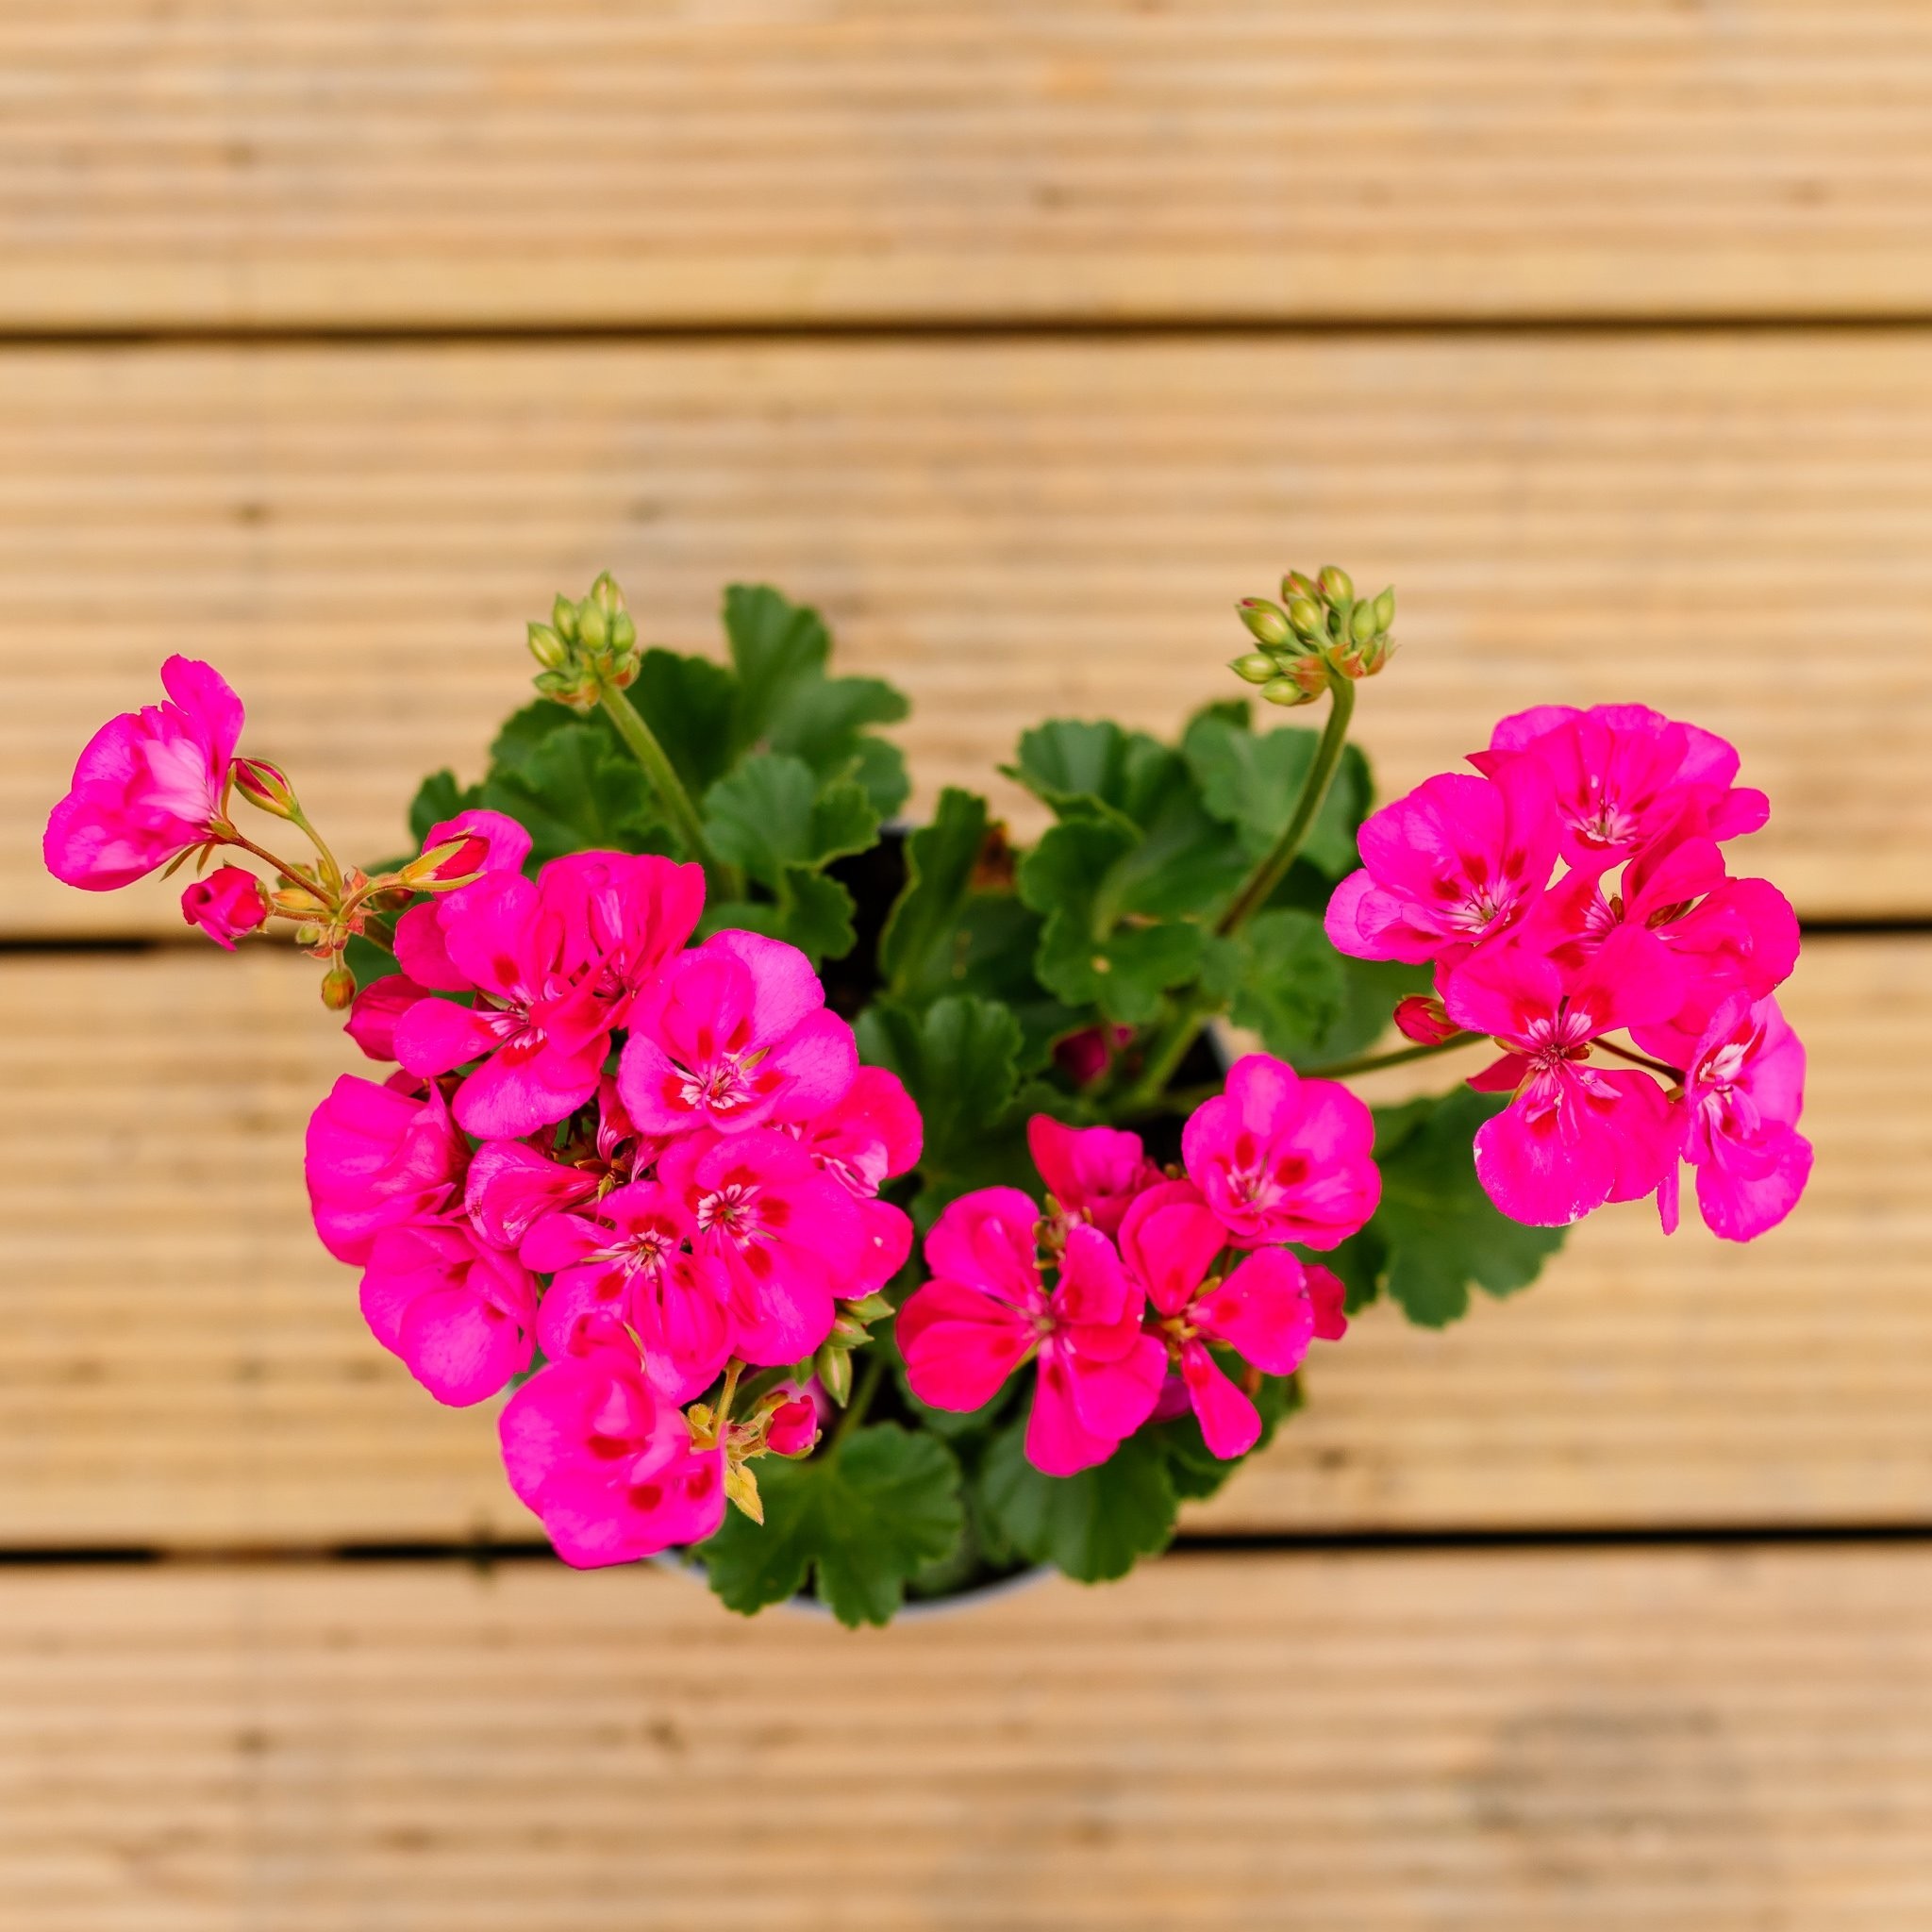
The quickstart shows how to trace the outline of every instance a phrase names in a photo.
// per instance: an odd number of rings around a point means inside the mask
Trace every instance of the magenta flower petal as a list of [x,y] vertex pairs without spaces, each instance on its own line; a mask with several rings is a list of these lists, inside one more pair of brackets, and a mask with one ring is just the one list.
[[1047,1303],[1039,1277],[1037,1229],[1041,1215],[1036,1203],[1024,1193],[1011,1188],[991,1188],[971,1192],[949,1205],[926,1238],[924,1252],[929,1272],[935,1276],[961,1282],[1030,1312],[1044,1312]]
[[[1247,1361],[1270,1374],[1291,1374],[1300,1365],[1316,1332],[1316,1312],[1302,1262],[1285,1248],[1274,1247],[1257,1251],[1194,1304],[1191,1321],[1201,1333],[1229,1345]],[[1334,1277],[1319,1270],[1331,1283]]]
[[1181,1349],[1181,1373],[1208,1450],[1222,1460],[1237,1459],[1252,1449],[1261,1434],[1261,1419],[1252,1401],[1233,1382],[1201,1341],[1191,1341]]
[[1040,1337],[1035,1324],[1008,1304],[963,1283],[943,1279],[928,1282],[910,1295],[896,1318],[895,1334],[913,1394],[932,1407],[967,1413],[984,1407],[1034,1350]]
[[1160,1314],[1173,1317],[1188,1307],[1227,1240],[1226,1232],[1191,1182],[1163,1182],[1136,1197],[1120,1226],[1121,1256]]
[[1060,1348],[1051,1340],[1041,1349],[1037,1387],[1023,1446],[1027,1459],[1045,1475],[1067,1476],[1108,1460],[1124,1435],[1096,1433],[1082,1421],[1076,1402],[1074,1382]]
[[1105,1234],[1115,1234],[1134,1196],[1161,1178],[1158,1170],[1147,1158],[1141,1138],[1133,1133],[1103,1127],[1074,1129],[1044,1115],[1032,1115],[1027,1124],[1028,1147],[1036,1165],[1064,1216],[1091,1223]]

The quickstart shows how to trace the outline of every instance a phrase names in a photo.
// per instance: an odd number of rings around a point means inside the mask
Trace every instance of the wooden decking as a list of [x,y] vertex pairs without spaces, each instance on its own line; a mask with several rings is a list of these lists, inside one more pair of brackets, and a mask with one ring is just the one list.
[[[1359,1927],[1365,1932],[1892,1932],[1932,1921],[1932,13],[1910,0],[1541,0],[890,5],[71,0],[0,17],[0,1926],[34,1932],[595,1932],[598,1927]],[[1374,1311],[1310,1373],[1310,1406],[1154,1568],[1092,1593],[1057,1582],[968,1614],[854,1637],[794,1611],[742,1624],[674,1576],[571,1574],[531,1556],[483,1413],[437,1409],[373,1343],[302,1216],[299,1131],[323,1084],[355,1060],[292,961],[191,943],[163,888],[84,897],[40,874],[38,829],[80,740],[177,649],[214,658],[248,696],[251,738],[358,850],[393,848],[408,787],[433,764],[471,769],[527,679],[520,621],[610,565],[654,640],[708,647],[723,582],[766,577],[825,608],[847,662],[905,685],[919,799],[991,774],[1024,723],[1068,709],[1160,724],[1222,688],[1233,596],[1329,558],[1401,589],[1403,656],[1364,695],[1362,735],[1391,787],[1443,765],[1522,704],[1640,696],[1732,736],[1776,816],[1739,856],[1785,885],[1813,932],[1788,1005],[1809,1043],[1817,1181],[1790,1225],[1746,1251],[1623,1210],[1592,1220],[1537,1288],[1436,1336]]]

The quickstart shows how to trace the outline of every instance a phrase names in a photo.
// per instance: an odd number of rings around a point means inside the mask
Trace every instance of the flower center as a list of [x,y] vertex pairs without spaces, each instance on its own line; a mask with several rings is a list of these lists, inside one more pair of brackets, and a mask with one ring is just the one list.
[[762,1215],[758,1204],[758,1190],[755,1183],[733,1182],[702,1198],[697,1205],[696,1219],[700,1232],[716,1230],[741,1244],[758,1238],[763,1231]]
[[754,1076],[756,1066],[765,1054],[762,1048],[744,1055],[725,1054],[699,1070],[684,1070],[677,1096],[685,1107],[723,1115],[757,1102],[762,1096]]

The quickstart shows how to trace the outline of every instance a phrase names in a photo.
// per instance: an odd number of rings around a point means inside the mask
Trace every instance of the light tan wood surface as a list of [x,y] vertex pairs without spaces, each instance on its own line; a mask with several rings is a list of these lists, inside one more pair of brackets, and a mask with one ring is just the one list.
[[372,858],[394,849],[416,778],[446,760],[475,774],[498,720],[529,691],[522,623],[607,565],[618,571],[651,639],[714,650],[720,584],[764,578],[826,608],[847,668],[891,675],[916,701],[906,741],[925,800],[944,782],[989,787],[1008,808],[1021,798],[992,773],[1023,726],[1051,713],[1111,714],[1170,731],[1194,704],[1233,691],[1234,595],[1269,590],[1286,564],[1334,560],[1400,590],[1402,654],[1362,697],[1359,732],[1392,791],[1454,764],[1504,712],[1532,703],[1643,698],[1729,735],[1777,804],[1773,827],[1739,853],[1815,917],[1932,912],[1932,333],[1839,334],[1254,341],[17,351],[0,357],[0,825],[6,932],[180,931],[174,895],[157,884],[108,896],[75,893],[41,872],[38,830],[83,741],[107,715],[155,696],[160,658],[181,649],[222,665],[252,706],[251,747],[285,762],[337,842]]
[[322,8],[277,0],[66,0],[0,19],[7,114],[0,121],[0,324],[16,329],[886,322],[1924,314],[1932,290],[1932,19],[1915,0],[1338,0],[924,5],[811,0],[701,8],[592,0],[348,0]]
[[[356,1307],[356,1274],[323,1255],[308,1227],[299,1174],[303,1122],[338,1071],[369,1070],[320,1009],[307,961],[170,954],[0,961],[7,1007],[24,1021],[0,1037],[0,1089],[59,1094],[58,1107],[1,1115],[0,1545],[270,1545],[535,1534],[497,1468],[492,1409],[441,1409],[366,1335]],[[1646,1207],[1594,1217],[1536,1287],[1443,1334],[1417,1332],[1383,1307],[1309,1363],[1307,1409],[1192,1523],[1202,1528],[1260,1532],[1910,1523],[1932,1511],[1932,1311],[1924,1261],[1932,1234],[1932,1117],[1921,1069],[1932,1043],[1932,940],[1817,941],[1790,989],[1789,1008],[1812,1054],[1808,1126],[1820,1150],[1811,1195],[1787,1227],[1742,1250],[1690,1227],[1666,1243]],[[1440,1088],[1470,1062],[1430,1072]]]
[[1057,1928],[1371,1927],[1376,1932],[1903,1932],[1932,1911],[1924,1840],[1932,1786],[1932,1556],[1912,1548],[1177,1558],[1097,1593],[1058,1581],[959,1616],[855,1636],[798,1611],[741,1624],[682,1578],[635,1570],[585,1576],[518,1563],[479,1577],[454,1564],[15,1574],[0,1595],[0,1848],[8,1923],[42,1932],[577,1932],[728,1923],[791,1928]]

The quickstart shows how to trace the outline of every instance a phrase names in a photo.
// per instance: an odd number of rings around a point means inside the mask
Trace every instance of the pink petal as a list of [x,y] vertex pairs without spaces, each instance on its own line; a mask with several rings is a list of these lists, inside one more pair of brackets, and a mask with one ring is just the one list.
[[1723,1239],[1738,1241],[1751,1241],[1781,1223],[1796,1205],[1807,1184],[1813,1162],[1813,1149],[1807,1137],[1787,1128],[1774,1140],[1769,1161],[1754,1161],[1751,1172],[1740,1172],[1719,1157],[1697,1166],[1697,1205],[1707,1226]]
[[930,1407],[959,1412],[977,1410],[992,1399],[1008,1376],[1032,1352],[1040,1336],[1034,1324],[1007,1304],[958,1281],[936,1279],[914,1291],[897,1315],[895,1333],[912,1392]]
[[[601,1056],[593,1052],[572,1059],[546,1048],[533,1054],[500,1052],[488,1058],[458,1089],[452,1108],[457,1121],[466,1131],[482,1139],[519,1139],[559,1122],[593,1096],[599,1078]],[[413,1018],[413,1012],[399,1029],[399,1039]]]
[[1208,1452],[1225,1461],[1244,1456],[1260,1438],[1261,1419],[1252,1401],[1235,1385],[1203,1343],[1195,1340],[1184,1345],[1181,1356],[1181,1372]]
[[1024,1440],[1024,1454],[1033,1466],[1050,1476],[1068,1476],[1107,1460],[1118,1446],[1119,1436],[1096,1434],[1083,1423],[1075,1406],[1072,1382],[1065,1364],[1050,1345],[1041,1352],[1037,1386]]
[[1040,1281],[1036,1230],[1041,1215],[1036,1203],[1024,1193],[1011,1188],[991,1188],[970,1192],[949,1205],[925,1239],[924,1255],[929,1273],[977,1288],[1020,1308],[1044,1312],[1047,1299]]
[[1133,1335],[1127,1352],[1117,1359],[1096,1360],[1056,1339],[1042,1347],[1042,1362],[1050,1353],[1057,1366],[1064,1364],[1073,1401],[1081,1424],[1096,1435],[1125,1439],[1147,1420],[1157,1403],[1167,1374],[1168,1357],[1163,1342],[1145,1333]]
[[391,1041],[398,1059],[408,1072],[429,1079],[492,1052],[505,1036],[499,1016],[443,999],[426,998],[407,1008],[394,1023]]
[[1191,1182],[1180,1181],[1157,1186],[1137,1197],[1122,1224],[1119,1236],[1122,1257],[1162,1315],[1174,1315],[1189,1304],[1218,1255],[1227,1243],[1226,1233]]
[[1270,1374],[1291,1374],[1304,1358],[1315,1331],[1315,1311],[1302,1263],[1285,1248],[1270,1247],[1253,1254],[1215,1289],[1201,1296],[1194,1304],[1191,1321],[1202,1333],[1231,1345],[1243,1358]]
[[1311,1307],[1315,1338],[1326,1341],[1339,1341],[1345,1336],[1348,1325],[1346,1315],[1346,1289],[1341,1280],[1321,1264],[1307,1263],[1305,1267],[1306,1284]]

